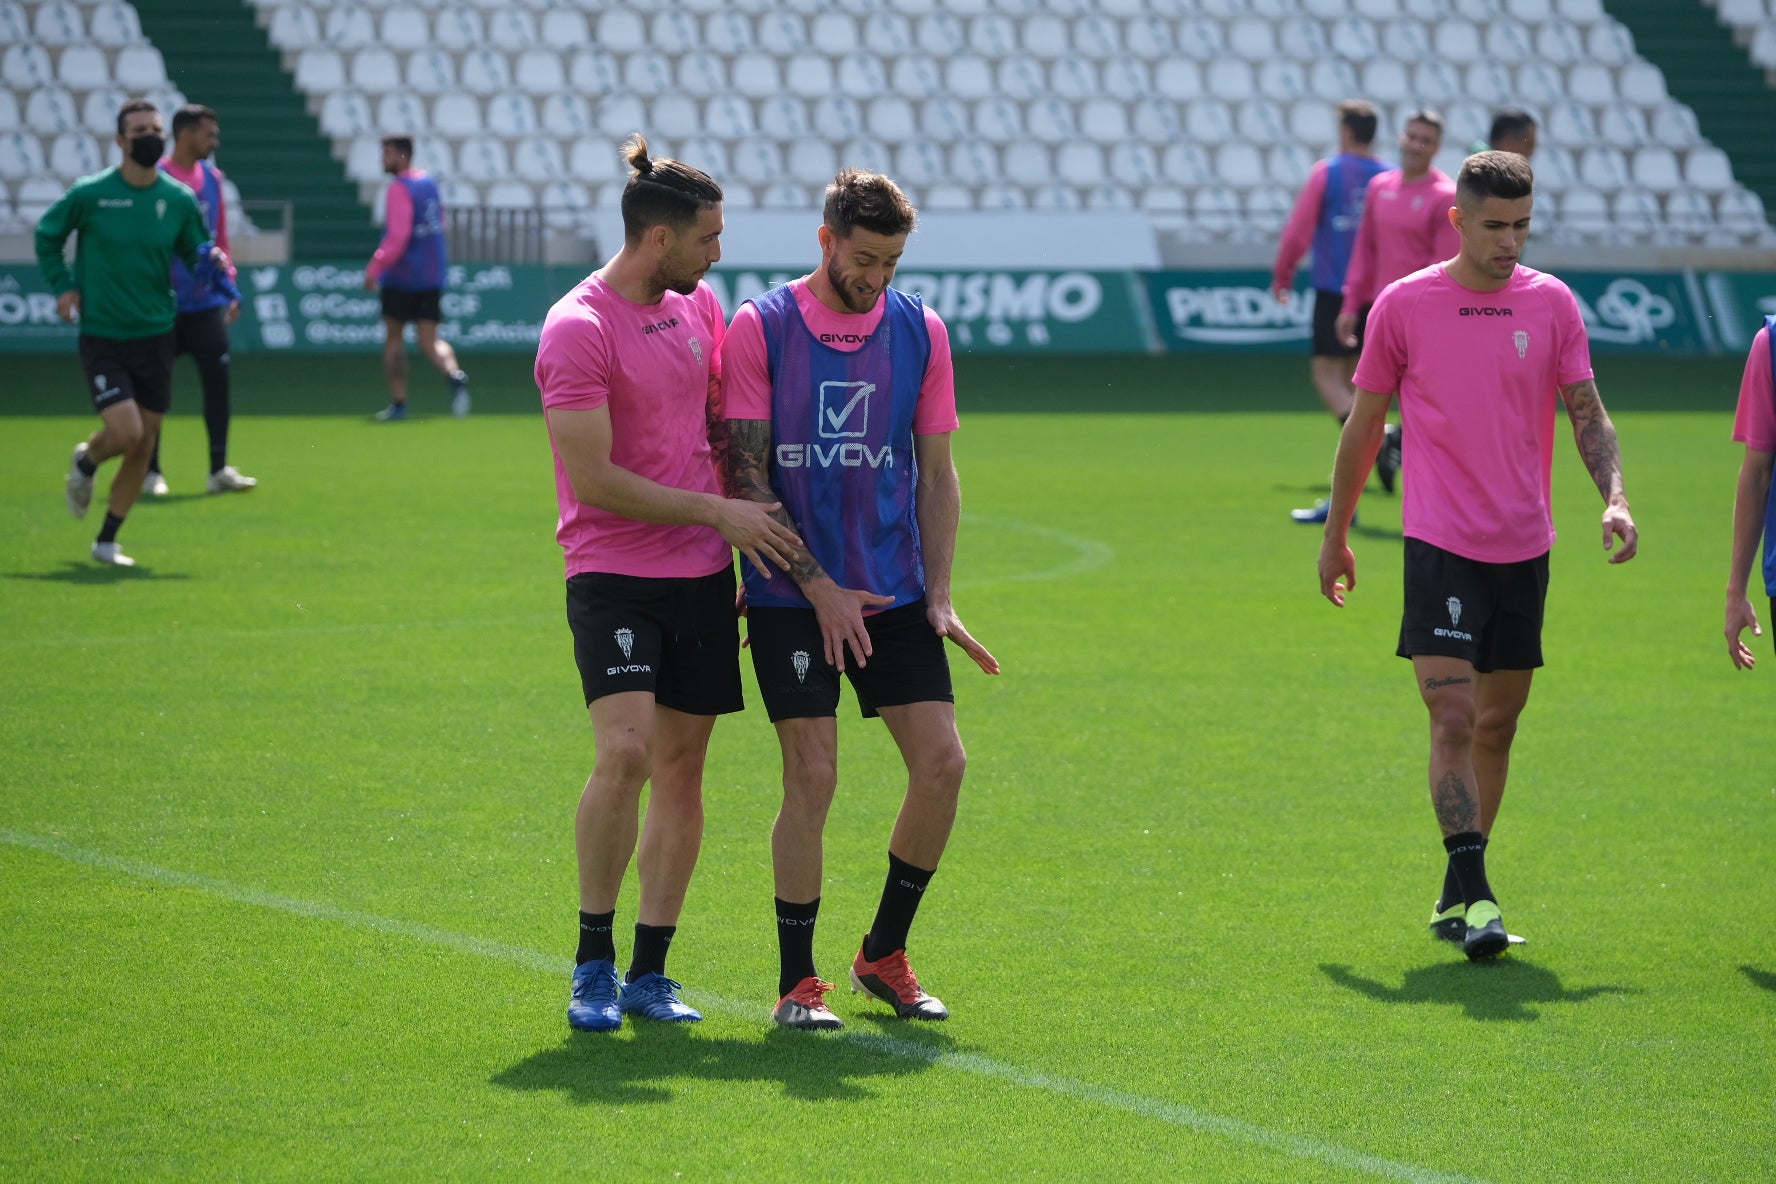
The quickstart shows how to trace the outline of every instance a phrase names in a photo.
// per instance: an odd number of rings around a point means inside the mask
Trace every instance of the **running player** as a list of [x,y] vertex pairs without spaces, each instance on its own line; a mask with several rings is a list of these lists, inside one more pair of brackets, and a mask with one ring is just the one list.
[[[707,174],[676,161],[650,158],[639,134],[624,147],[633,171],[622,196],[625,243],[609,261],[555,304],[543,324],[535,370],[553,448],[559,512],[557,537],[566,554],[567,613],[595,744],[595,764],[575,815],[581,925],[567,1017],[577,1030],[617,1029],[624,1013],[665,1021],[696,1021],[702,1016],[678,998],[679,984],[665,976],[666,958],[701,845],[703,763],[716,716],[742,709],[733,543],[755,562],[784,564],[800,541],[761,505],[719,496],[713,450],[721,441],[718,353],[724,330],[722,309],[702,278],[720,257],[722,190]],[[652,786],[639,838],[640,899],[632,962],[619,985],[613,931],[619,889],[635,848],[643,784]]]
[[1356,405],[1337,450],[1331,509],[1318,562],[1320,592],[1339,607],[1355,584],[1355,560],[1348,544],[1349,525],[1364,483],[1382,444],[1388,407],[1396,396],[1415,440],[1404,495],[1405,605],[1397,654],[1411,660],[1430,728],[1429,784],[1447,855],[1445,880],[1430,923],[1434,936],[1460,942],[1471,960],[1495,956],[1510,942],[1485,870],[1484,853],[1504,792],[1512,742],[1541,654],[1541,634],[1553,530],[1550,502],[1556,399],[1564,403],[1582,459],[1603,498],[1602,541],[1614,564],[1633,558],[1639,540],[1623,487],[1617,436],[1595,388],[1581,312],[1565,283],[1517,263],[1531,220],[1533,175],[1520,154],[1490,151],[1467,158],[1458,178],[1456,225],[1462,239],[1459,255],[1392,284],[1375,303],[1356,383]]
[[[1381,173],[1370,181],[1344,287],[1342,307],[1334,327],[1341,342],[1352,348],[1360,346],[1357,327],[1382,289],[1394,281],[1434,263],[1453,258],[1460,250],[1460,240],[1449,215],[1455,200],[1455,181],[1432,164],[1442,142],[1442,117],[1423,108],[1410,115],[1399,137],[1401,167]],[[1401,432],[1391,424],[1377,467],[1384,489],[1392,493],[1401,461]]]
[[1755,338],[1749,353],[1740,391],[1733,439],[1746,445],[1736,491],[1732,551],[1726,600],[1725,631],[1729,655],[1736,668],[1751,669],[1756,658],[1742,640],[1743,629],[1750,628],[1755,636],[1763,632],[1747,592],[1753,559],[1761,535],[1763,542],[1763,575],[1765,591],[1771,598],[1772,617],[1776,620],[1776,486],[1772,482],[1773,457],[1776,453],[1776,316],[1770,316]]
[[781,970],[773,1021],[794,1028],[841,1028],[824,999],[833,986],[817,974],[812,947],[823,884],[823,828],[837,783],[837,719],[841,673],[849,677],[864,716],[883,719],[907,767],[907,790],[888,845],[888,870],[875,918],[851,964],[851,985],[888,1003],[899,1017],[941,1021],[949,1011],[923,989],[906,958],[907,933],[951,834],[965,765],[943,639],[948,638],[991,675],[999,664],[962,626],[949,596],[961,497],[949,437],[958,426],[950,345],[943,321],[917,299],[890,286],[917,212],[894,181],[879,174],[846,169],[828,186],[818,240],[823,258],[817,269],[741,306],[724,347],[724,395],[730,426],[729,493],[781,505],[780,520],[805,538],[784,575],[743,562],[753,665],[782,749],[784,800],[771,835]]
[[[35,247],[41,271],[57,294],[58,316],[81,324],[78,347],[93,404],[104,426],[75,447],[65,484],[68,507],[75,518],[84,518],[90,505],[98,466],[114,456],[122,459],[110,489],[106,517],[91,551],[94,561],[121,566],[135,565],[116,542],[119,530],[142,489],[153,445],[170,404],[176,303],[169,280],[171,261],[176,257],[238,299],[226,273],[228,257],[207,239],[203,216],[190,189],[162,173],[158,165],[165,148],[163,116],[150,101],[129,99],[118,111],[116,142],[125,154],[121,164],[80,180],[45,213],[36,228]],[[74,267],[70,269],[63,253],[67,238],[78,233]]]
[[[192,356],[200,377],[209,454],[207,493],[246,492],[256,487],[256,479],[244,475],[227,462],[231,410],[229,326],[240,316],[240,301],[207,278],[201,280],[175,258],[171,274],[179,308],[175,324],[175,352]],[[210,159],[220,142],[219,119],[212,108],[190,103],[174,113],[172,121],[173,152],[160,162],[160,169],[195,192],[211,239],[226,253],[230,253],[223,195],[223,175]],[[160,441],[157,435],[144,488],[144,493],[163,497],[169,492],[160,463]]]
[[[1342,424],[1351,412],[1353,394],[1351,382],[1359,350],[1341,341],[1335,330],[1349,260],[1362,212],[1362,201],[1369,181],[1389,166],[1372,152],[1379,119],[1372,104],[1350,99],[1337,106],[1339,149],[1336,155],[1315,163],[1285,226],[1272,274],[1272,297],[1285,304],[1292,300],[1295,268],[1311,247],[1314,297],[1311,373],[1314,385],[1328,411]],[[1303,522],[1325,522],[1326,501],[1310,509],[1293,511],[1292,517]]]
[[382,140],[383,168],[393,178],[387,193],[385,235],[364,272],[364,289],[370,292],[381,288],[382,317],[385,330],[383,365],[391,402],[376,418],[395,422],[407,416],[407,367],[404,334],[406,325],[413,324],[422,357],[445,376],[452,394],[452,413],[461,419],[470,412],[467,378],[450,344],[438,335],[442,294],[448,272],[444,236],[445,212],[436,178],[412,166],[413,145],[410,137],[389,135]]

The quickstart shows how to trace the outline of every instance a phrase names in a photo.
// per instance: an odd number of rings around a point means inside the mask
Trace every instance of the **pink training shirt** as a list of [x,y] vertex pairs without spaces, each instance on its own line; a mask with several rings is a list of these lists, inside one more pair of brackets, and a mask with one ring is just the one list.
[[1741,385],[1732,439],[1755,451],[1776,452],[1776,380],[1773,376],[1768,328],[1759,330],[1752,343]]
[[[762,323],[756,309],[748,302],[737,311],[723,348],[722,365],[724,414],[728,419],[769,420],[772,416],[771,382]],[[952,354],[945,324],[929,306],[924,307],[924,318],[931,337],[931,350],[914,415],[914,435],[942,434],[956,431],[960,423],[957,415]],[[862,347],[880,323],[886,307],[880,299],[868,314],[839,313],[825,306],[809,288],[805,276],[789,284],[804,322],[820,341],[841,352],[854,352]]]
[[1404,436],[1404,534],[1476,561],[1507,564],[1534,558],[1552,546],[1551,471],[1556,408],[1561,387],[1593,377],[1582,314],[1569,288],[1557,278],[1518,264],[1507,287],[1496,292],[1473,291],[1449,278],[1445,264],[1436,264],[1387,286],[1374,305],[1354,382],[1363,391],[1399,395]]
[[[159,163],[163,171],[201,196],[203,191],[202,162],[195,162],[189,170],[184,169],[170,155]],[[229,242],[226,223],[226,205],[225,200],[218,203],[215,213],[215,229],[214,242],[231,261],[227,272],[228,278],[233,281],[237,275],[237,269],[233,263],[233,254]],[[225,176],[218,167],[216,171],[219,188]]]
[[[365,271],[373,279],[378,278],[399,260],[406,250],[412,233],[414,212],[411,194],[404,185],[392,184],[387,188],[385,233]],[[409,169],[400,176],[424,176],[424,171]]]
[[[541,332],[534,376],[546,411],[610,408],[612,463],[662,485],[715,495],[718,489],[707,432],[710,397],[719,382],[724,319],[717,297],[705,282],[688,296],[669,291],[654,305],[635,305],[593,274],[553,305]],[[595,572],[659,578],[708,576],[732,564],[730,545],[711,526],[641,523],[578,501],[551,435],[559,511],[557,538],[565,553],[567,576]]]
[[1398,169],[1379,174],[1368,183],[1362,216],[1346,276],[1341,314],[1358,316],[1389,283],[1433,264],[1451,259],[1460,252],[1460,236],[1449,221],[1448,210],[1455,204],[1456,186],[1453,179],[1433,166],[1424,176],[1408,183]]

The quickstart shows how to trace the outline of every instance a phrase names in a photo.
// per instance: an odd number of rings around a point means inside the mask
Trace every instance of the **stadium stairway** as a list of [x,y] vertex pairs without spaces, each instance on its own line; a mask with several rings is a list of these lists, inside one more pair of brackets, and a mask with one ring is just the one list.
[[1605,9],[1633,34],[1636,51],[1663,71],[1671,95],[1694,109],[1703,135],[1730,156],[1736,180],[1759,195],[1768,210],[1776,211],[1776,140],[1770,136],[1772,114],[1776,112],[1776,95],[1766,83],[1762,72],[1733,39],[1732,31],[1719,22],[1714,8],[1697,0],[1606,0]]
[[169,77],[190,101],[216,108],[223,128],[223,144],[216,159],[247,199],[288,200],[293,203],[292,252],[299,258],[368,257],[379,236],[342,163],[331,156],[330,145],[255,19],[251,8],[237,0],[134,0],[144,33],[164,56]]

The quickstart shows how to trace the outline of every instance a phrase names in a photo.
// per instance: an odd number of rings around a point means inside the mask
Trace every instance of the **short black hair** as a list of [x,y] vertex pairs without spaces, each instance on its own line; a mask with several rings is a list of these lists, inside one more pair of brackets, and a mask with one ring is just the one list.
[[649,157],[645,136],[638,131],[623,144],[622,157],[633,171],[620,199],[626,241],[637,242],[649,227],[665,225],[681,231],[695,223],[701,211],[722,203],[723,192],[719,184],[705,172],[670,158]]
[[1528,160],[1516,152],[1489,150],[1468,156],[1457,177],[1457,195],[1459,204],[1469,208],[1490,197],[1515,200],[1531,196],[1533,192],[1533,171]]
[[158,113],[159,109],[153,102],[143,97],[128,99],[120,108],[117,117],[117,132],[119,136],[123,135],[128,116],[135,113],[145,111]]
[[1499,140],[1506,137],[1519,137],[1538,126],[1537,120],[1525,110],[1514,108],[1498,112],[1493,118],[1487,143],[1496,145]]
[[414,151],[414,145],[411,137],[403,135],[391,135],[382,137],[381,143],[384,148],[393,147],[399,154],[411,159]]
[[1340,124],[1351,132],[1353,140],[1359,145],[1367,145],[1373,142],[1379,123],[1377,112],[1372,104],[1365,100],[1344,100],[1338,105],[1337,110]]
[[851,168],[840,172],[826,189],[823,213],[824,224],[839,238],[848,238],[854,229],[859,226],[874,233],[890,237],[910,233],[915,227],[917,211],[898,185],[885,175]]
[[213,109],[205,105],[189,103],[179,108],[174,114],[171,123],[171,134],[175,140],[186,128],[195,126],[206,120],[219,123],[219,118]]

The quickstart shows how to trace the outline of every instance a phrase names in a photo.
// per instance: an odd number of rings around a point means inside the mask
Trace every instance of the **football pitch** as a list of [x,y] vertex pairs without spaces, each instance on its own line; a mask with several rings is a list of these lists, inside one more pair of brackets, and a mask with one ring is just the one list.
[[[705,1022],[572,1035],[564,1018],[575,926],[571,815],[593,753],[565,623],[548,445],[525,357],[468,357],[477,413],[457,422],[435,375],[414,373],[414,421],[383,426],[376,359],[241,357],[231,460],[262,483],[250,494],[206,498],[195,374],[182,362],[163,452],[172,496],[137,506],[120,538],[139,569],[101,569],[86,558],[99,515],[71,520],[61,490],[70,448],[93,424],[71,356],[5,359],[0,398],[0,1179],[596,1179],[623,1180],[1741,1181],[1768,1177],[1776,1157],[1776,940],[1769,929],[1776,781],[1767,749],[1776,666],[1767,632],[1753,673],[1732,670],[1719,632],[1738,448],[1728,437],[1742,360],[1597,359],[1599,387],[1617,422],[1642,554],[1613,568],[1599,546],[1599,503],[1561,421],[1547,643],[1487,862],[1511,929],[1530,940],[1493,964],[1470,964],[1424,929],[1444,862],[1425,784],[1426,722],[1406,664],[1393,656],[1400,602],[1399,501],[1370,483],[1353,537],[1360,582],[1343,611],[1317,596],[1317,531],[1286,517],[1325,492],[1336,433],[1309,390],[1305,357],[960,360],[958,612],[1005,667],[996,680],[951,653],[969,769],[955,835],[911,935],[912,963],[955,1018],[915,1027],[841,985],[880,888],[903,771],[883,728],[841,704],[841,758],[816,956],[846,1030],[832,1035],[771,1029],[777,974],[768,835],[779,795],[777,746],[746,669],[749,710],[717,725],[708,764],[706,841],[668,969]],[[617,917],[620,962],[636,915],[633,869]]]

